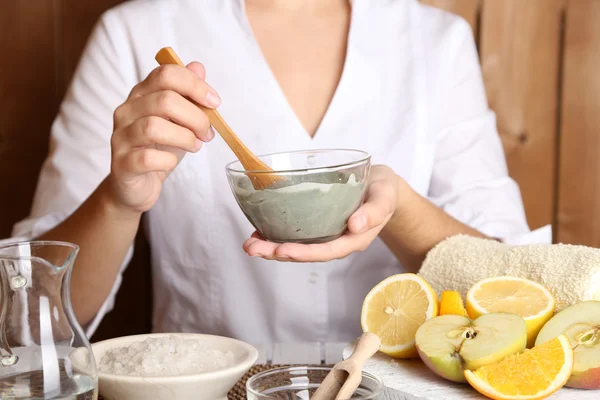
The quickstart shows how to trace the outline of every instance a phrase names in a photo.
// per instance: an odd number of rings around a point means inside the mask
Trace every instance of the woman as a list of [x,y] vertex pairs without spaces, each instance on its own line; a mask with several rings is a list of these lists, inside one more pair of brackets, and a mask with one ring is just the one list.
[[[31,217],[15,227],[15,235],[70,241],[82,246],[73,274],[72,297],[76,314],[91,334],[110,308],[143,214],[151,246],[155,295],[153,325],[155,331],[192,331],[232,336],[258,345],[279,342],[338,342],[358,336],[360,305],[367,291],[384,277],[404,271],[416,271],[428,250],[448,236],[460,233],[526,242],[528,230],[517,185],[509,178],[493,114],[488,108],[471,29],[462,19],[408,0],[377,2],[365,0],[218,0],[142,1],[131,1],[105,13],[93,33],[52,130],[50,154],[42,170]],[[349,233],[331,243],[316,245],[272,244],[256,235],[233,199],[224,172],[224,165],[234,157],[221,138],[215,138],[206,116],[186,98],[218,109],[246,144],[256,153],[312,148],[362,148],[371,154],[374,165],[366,203],[349,220]],[[155,65],[154,55],[163,46],[172,46],[184,60],[200,60],[184,67]]]

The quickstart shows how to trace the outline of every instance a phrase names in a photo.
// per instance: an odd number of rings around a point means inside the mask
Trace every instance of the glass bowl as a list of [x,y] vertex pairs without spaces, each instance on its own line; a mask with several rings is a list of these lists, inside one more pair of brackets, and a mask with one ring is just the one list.
[[[325,149],[277,153],[257,156],[274,171],[246,171],[238,160],[226,165],[226,173],[234,196],[239,206],[255,229],[266,239],[273,242],[318,243],[330,241],[341,236],[346,229],[348,219],[363,202],[371,163],[371,156],[364,151],[347,149]],[[250,177],[261,174],[273,174],[283,178],[276,184],[266,189],[258,190],[254,188]]]
[[[268,400],[272,399],[301,400],[309,400],[311,395],[313,394],[331,370],[331,367],[286,367],[274,369],[262,372],[252,376],[246,383],[247,400]],[[384,387],[382,381],[369,373],[363,372],[361,383],[355,393],[351,398],[353,400],[362,400],[383,399],[383,391]]]

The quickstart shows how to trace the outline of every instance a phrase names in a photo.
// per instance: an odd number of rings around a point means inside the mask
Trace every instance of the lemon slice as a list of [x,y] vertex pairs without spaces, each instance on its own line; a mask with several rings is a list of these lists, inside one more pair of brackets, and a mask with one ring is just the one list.
[[361,315],[361,325],[364,332],[375,333],[381,340],[380,351],[391,356],[399,358],[407,358],[418,357],[415,342],[416,330],[427,320],[437,316],[438,310],[438,302],[436,294],[429,284],[423,278],[411,273],[393,275],[377,284],[367,295],[363,303]]
[[478,392],[492,399],[507,400],[525,400],[544,399],[565,385],[571,374],[573,367],[573,352],[568,338],[563,334],[556,338],[539,346],[508,357],[494,364],[484,366],[474,371],[465,370],[465,378]]
[[485,279],[477,283],[468,291],[466,301],[466,308],[470,318],[475,319],[484,314],[495,312],[513,313],[522,317],[526,322],[528,341],[528,347],[532,347],[539,332],[545,323],[552,317],[555,305],[554,298],[548,289],[533,281],[517,277],[503,276]]

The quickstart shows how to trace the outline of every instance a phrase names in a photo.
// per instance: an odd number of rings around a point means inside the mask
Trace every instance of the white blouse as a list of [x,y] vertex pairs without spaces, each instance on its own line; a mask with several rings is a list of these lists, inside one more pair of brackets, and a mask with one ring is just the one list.
[[[36,237],[62,221],[87,198],[109,172],[112,112],[125,100],[131,88],[157,66],[154,56],[161,47],[172,46],[186,63],[195,59],[205,64],[208,81],[224,100],[219,110],[239,136],[255,153],[324,148],[355,148],[369,151],[374,163],[388,164],[417,191],[458,219],[487,234],[513,243],[550,242],[550,228],[529,232],[518,187],[509,176],[493,112],[488,108],[476,49],[469,24],[458,17],[420,4],[417,0],[353,1],[347,58],[339,86],[314,139],[309,136],[290,107],[259,48],[246,19],[243,0],[139,0],[127,2],[105,13],[95,28],[51,132],[51,151],[42,169],[31,215],[15,227],[13,236]],[[233,199],[223,167],[235,157],[219,136],[196,154],[188,154],[167,180],[157,204],[144,216],[151,245],[154,290],[153,331],[203,332],[234,337],[258,345],[295,342],[344,342],[360,334],[359,316],[363,297],[379,281],[404,269],[379,239],[365,251],[328,263],[292,264],[247,257],[241,246],[254,230]],[[87,331],[91,334],[112,305],[121,280],[119,276],[111,294]]]

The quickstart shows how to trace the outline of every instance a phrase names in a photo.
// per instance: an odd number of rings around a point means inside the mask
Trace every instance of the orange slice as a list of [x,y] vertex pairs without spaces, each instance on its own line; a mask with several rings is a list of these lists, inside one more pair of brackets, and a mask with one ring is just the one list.
[[465,370],[465,378],[478,392],[490,398],[500,400],[529,400],[544,399],[565,385],[571,374],[573,367],[573,350],[566,335],[561,335],[556,338],[539,346],[508,357],[494,364],[484,366],[474,371]]
[[459,292],[455,291],[444,291],[441,296],[440,309],[439,315],[459,315],[463,316],[468,317],[467,311],[464,306],[462,298]]
[[370,332],[376,334],[381,340],[380,351],[391,356],[399,358],[407,358],[418,357],[415,342],[416,331],[425,321],[436,316],[438,312],[438,302],[436,293],[424,279],[415,274],[406,273],[392,276],[377,284],[365,297],[361,313],[361,325],[364,332]]

